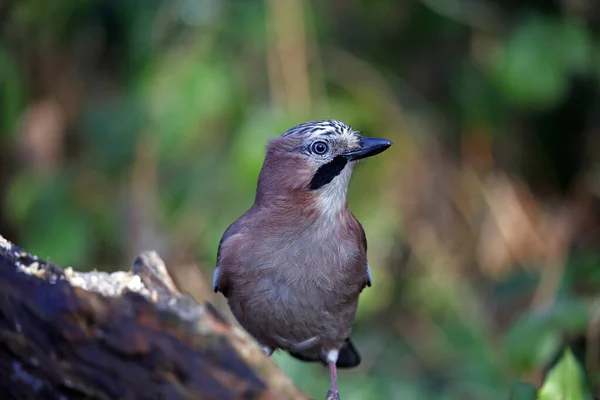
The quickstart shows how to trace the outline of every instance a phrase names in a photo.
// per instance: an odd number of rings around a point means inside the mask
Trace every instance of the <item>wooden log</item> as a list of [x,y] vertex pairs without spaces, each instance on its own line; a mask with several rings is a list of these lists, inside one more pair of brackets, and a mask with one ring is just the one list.
[[70,268],[63,269],[29,254],[0,236],[0,391],[5,399],[95,399],[102,400],[125,399],[302,399],[306,398],[262,351],[244,331],[229,322],[209,303],[199,304],[191,297],[178,292],[159,256],[152,252],[143,253],[135,261],[132,270],[112,273],[95,272],[79,273]]

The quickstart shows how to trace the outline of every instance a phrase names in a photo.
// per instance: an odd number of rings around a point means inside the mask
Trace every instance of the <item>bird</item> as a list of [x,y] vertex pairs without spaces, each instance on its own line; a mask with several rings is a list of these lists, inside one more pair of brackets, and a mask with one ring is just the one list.
[[372,285],[371,271],[367,258],[367,238],[362,225],[349,210],[347,204],[347,191],[354,166],[360,161],[383,152],[393,144],[387,139],[367,137],[338,120],[319,120],[296,125],[268,142],[264,161],[258,177],[254,204],[226,229],[219,243],[213,279],[213,292],[223,294],[235,319],[258,343],[268,357],[278,350],[286,351],[295,358],[307,362],[319,362],[330,368],[331,392],[338,396],[337,368],[356,368],[362,359],[350,338],[361,292]]

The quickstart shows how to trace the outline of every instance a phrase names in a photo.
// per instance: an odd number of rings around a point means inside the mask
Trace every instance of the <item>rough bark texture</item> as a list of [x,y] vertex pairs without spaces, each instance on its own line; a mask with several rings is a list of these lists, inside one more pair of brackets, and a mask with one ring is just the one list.
[[100,272],[79,273],[47,263],[25,252],[0,236],[0,393],[7,399],[229,399],[306,399],[242,330],[228,322],[208,303],[198,304],[192,298],[177,291],[161,259],[153,252],[143,253],[135,262],[131,271],[108,274]]

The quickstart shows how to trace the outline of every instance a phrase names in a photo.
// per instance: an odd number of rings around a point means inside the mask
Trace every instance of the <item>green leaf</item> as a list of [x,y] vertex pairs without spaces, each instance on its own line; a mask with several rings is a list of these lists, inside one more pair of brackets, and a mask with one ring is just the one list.
[[589,400],[591,397],[587,389],[583,370],[570,350],[566,350],[561,360],[549,373],[545,382],[540,390],[538,396],[538,400]]

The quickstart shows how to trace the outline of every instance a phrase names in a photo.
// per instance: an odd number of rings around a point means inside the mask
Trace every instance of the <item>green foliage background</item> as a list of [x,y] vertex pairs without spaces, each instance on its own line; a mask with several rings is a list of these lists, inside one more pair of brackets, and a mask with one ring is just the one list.
[[[367,135],[390,138],[395,144],[387,153],[359,166],[350,187],[349,205],[366,229],[374,284],[362,297],[354,336],[364,358],[360,369],[340,373],[343,399],[535,399],[548,370],[555,367],[538,398],[580,400],[599,390],[600,361],[597,306],[600,277],[600,139],[600,48],[598,3],[590,1],[407,0],[403,1],[207,0],[5,0],[0,5],[0,232],[31,252],[77,269],[125,269],[140,249],[155,248],[168,260],[178,282],[199,299],[209,299],[226,308],[209,290],[218,241],[225,228],[251,205],[266,141],[299,122],[327,118],[341,119]],[[328,374],[318,366],[302,364],[280,353],[273,358],[309,396],[321,397],[328,387]],[[516,210],[522,213],[503,231],[495,232]]]

